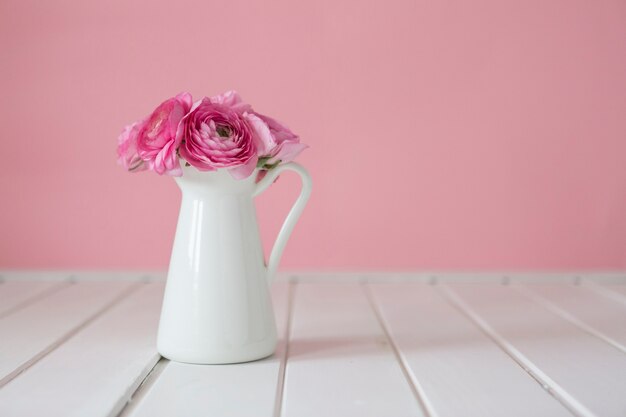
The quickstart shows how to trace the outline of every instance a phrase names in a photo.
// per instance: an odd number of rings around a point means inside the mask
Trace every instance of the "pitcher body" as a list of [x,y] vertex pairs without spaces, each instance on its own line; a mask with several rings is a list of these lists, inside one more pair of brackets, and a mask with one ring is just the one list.
[[[255,183],[256,173],[243,180],[235,180],[225,169],[206,173],[188,167],[176,181],[182,192],[182,202],[172,251],[158,333],[157,348],[162,356],[175,361],[202,364],[213,364],[243,362],[262,358],[273,354],[277,341],[276,328],[269,288],[269,284],[286,240],[299,214],[285,222],[266,267],[256,216],[254,196],[265,189],[273,179],[267,177],[260,183]],[[308,194],[293,207],[301,211]]]

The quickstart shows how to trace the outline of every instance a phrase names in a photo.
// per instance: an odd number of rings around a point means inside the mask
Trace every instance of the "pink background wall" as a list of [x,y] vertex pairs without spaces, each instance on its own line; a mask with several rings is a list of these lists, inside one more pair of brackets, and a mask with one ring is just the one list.
[[[337,1],[192,2],[138,1],[91,2],[3,0],[0,4],[0,65],[2,172],[0,179],[0,268],[166,268],[179,205],[179,192],[172,179],[151,174],[128,174],[115,164],[116,138],[123,125],[150,112],[161,100],[187,89],[197,98],[235,88],[259,110],[285,120],[311,147],[299,160],[313,173],[314,195],[284,254],[284,269],[606,269],[626,267],[626,2],[622,1]],[[262,231],[268,247],[298,189],[297,178],[285,176],[258,200]]]

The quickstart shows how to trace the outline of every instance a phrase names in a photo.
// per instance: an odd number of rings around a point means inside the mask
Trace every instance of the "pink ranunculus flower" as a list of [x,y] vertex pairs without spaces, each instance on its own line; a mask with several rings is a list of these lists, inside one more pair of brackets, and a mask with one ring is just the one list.
[[177,140],[180,144],[180,154],[189,164],[202,171],[212,171],[226,167],[235,179],[241,179],[249,177],[256,167],[258,156],[251,127],[243,118],[242,112],[245,105],[236,94],[232,92],[230,96],[224,95],[211,98],[205,98],[195,103],[191,110],[180,123],[177,135]]
[[145,161],[149,168],[161,175],[166,174],[174,176],[182,176],[182,170],[180,166],[177,150],[180,142],[177,138],[176,133],[180,122],[189,111],[192,105],[192,96],[188,93],[181,93],[176,96],[165,101],[158,106],[146,120],[138,135],[137,146],[139,156]]
[[240,114],[243,114],[247,112],[252,112],[252,107],[248,104],[244,102],[236,91],[231,90],[224,93],[210,98],[211,102],[229,107],[234,111]]
[[128,171],[134,172],[146,170],[148,167],[140,157],[137,151],[137,139],[139,131],[143,128],[144,121],[139,121],[125,127],[121,134],[119,135],[118,140],[117,154],[118,156],[118,164],[122,165]]
[[301,152],[309,146],[300,142],[300,138],[287,127],[278,121],[270,117],[254,112],[243,115],[253,128],[257,142],[258,155],[264,167],[271,167],[279,163],[283,163],[292,161]]

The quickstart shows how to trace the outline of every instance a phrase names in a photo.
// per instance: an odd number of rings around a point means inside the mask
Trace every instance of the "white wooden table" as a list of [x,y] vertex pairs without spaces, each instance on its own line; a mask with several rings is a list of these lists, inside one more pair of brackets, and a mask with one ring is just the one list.
[[162,275],[149,274],[4,272],[0,286],[0,416],[150,416],[257,416],[354,416],[505,417],[522,416],[626,416],[626,274],[583,275],[417,274],[306,274],[283,276],[272,287],[280,339],[276,355],[260,361],[233,365],[202,366],[173,363],[159,357],[154,347],[163,287]]

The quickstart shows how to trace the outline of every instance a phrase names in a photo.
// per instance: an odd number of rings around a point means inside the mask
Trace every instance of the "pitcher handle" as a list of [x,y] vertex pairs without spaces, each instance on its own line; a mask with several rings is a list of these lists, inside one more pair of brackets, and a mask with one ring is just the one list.
[[268,171],[263,179],[257,184],[253,196],[258,196],[270,186],[281,172],[289,170],[296,172],[300,176],[302,184],[300,193],[298,197],[287,216],[279,232],[270,254],[269,260],[267,266],[268,283],[273,282],[280,259],[289,237],[303,210],[310,196],[312,188],[312,182],[309,174],[304,167],[294,162],[289,162],[278,166]]

